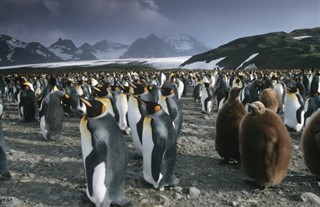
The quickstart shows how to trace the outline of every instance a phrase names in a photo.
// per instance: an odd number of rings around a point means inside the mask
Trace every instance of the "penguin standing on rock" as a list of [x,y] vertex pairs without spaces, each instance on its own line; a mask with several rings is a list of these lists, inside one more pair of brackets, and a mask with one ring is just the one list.
[[283,123],[282,119],[273,111],[265,107],[259,100],[248,105],[253,109],[243,119],[240,124],[239,139],[239,146],[241,158],[241,167],[249,177],[253,178],[258,186],[264,188],[273,186],[280,183],[285,177],[287,173],[292,153],[291,139],[287,130]]
[[306,126],[302,134],[301,139],[301,143],[304,161],[305,164],[312,174],[314,174],[318,176],[320,175],[320,164],[319,160],[320,154],[320,112],[319,110],[309,119],[311,119],[309,123]]
[[139,101],[146,106],[147,113],[148,115],[144,118],[143,125],[143,132],[142,136],[143,148],[143,176],[146,182],[153,185],[154,188],[161,190],[168,186],[174,186],[179,184],[180,180],[175,176],[174,171],[176,160],[176,134],[171,120],[168,114],[162,109],[161,105],[154,102],[148,101],[142,101],[140,98]]
[[127,164],[128,157],[126,144],[121,131],[115,119],[107,110],[105,105],[101,102],[97,100],[88,100],[81,98],[81,100],[87,107],[87,114],[81,119],[80,126],[82,153],[85,169],[87,185],[86,192],[88,197],[96,206],[109,207],[111,204],[121,206],[128,206],[130,203],[124,195],[124,188],[126,176]]
[[62,102],[63,102],[64,97],[69,98],[64,92],[57,90],[59,91],[53,91],[46,95],[42,101],[40,108],[39,116],[40,120],[40,127],[42,135],[45,140],[56,140],[60,139],[62,132],[62,128],[64,116],[63,106]]
[[242,88],[234,87],[229,91],[229,97],[227,101],[218,112],[217,116],[216,127],[215,148],[220,156],[220,157],[224,158],[224,161],[228,161],[232,159],[239,161],[240,157],[239,150],[239,137],[238,139],[239,131],[239,126],[241,119],[245,116],[246,112],[244,107],[240,101],[239,95]]
[[304,101],[296,87],[289,87],[291,88],[287,88],[287,93],[285,96],[285,100],[284,105],[285,103],[284,118],[284,122],[287,127],[290,131],[300,132],[304,124]]

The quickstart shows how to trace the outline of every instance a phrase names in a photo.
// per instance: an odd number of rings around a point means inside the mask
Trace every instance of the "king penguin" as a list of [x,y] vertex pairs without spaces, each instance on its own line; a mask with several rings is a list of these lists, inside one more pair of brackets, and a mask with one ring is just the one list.
[[11,173],[10,175],[8,161],[6,156],[5,147],[5,141],[2,128],[2,124],[0,121],[0,174],[3,178],[8,179],[12,178],[11,177]]
[[240,124],[239,137],[239,146],[241,158],[240,161],[242,168],[249,177],[253,178],[258,186],[263,188],[273,186],[280,183],[286,176],[291,158],[292,152],[291,139],[287,130],[283,123],[282,119],[273,111],[265,107],[262,102],[256,101],[249,105],[252,109],[242,120]]
[[213,108],[213,91],[212,87],[208,82],[204,82],[204,87],[202,88],[201,105],[201,109],[203,113],[210,114]]
[[161,105],[154,102],[148,101],[143,101],[140,99],[138,100],[146,106],[147,113],[148,115],[144,118],[143,125],[142,142],[143,140],[143,176],[146,182],[150,183],[155,188],[161,190],[168,186],[174,186],[179,184],[180,180],[175,176],[174,171],[176,160],[176,134],[171,120],[168,114],[162,109]]
[[159,103],[162,107],[165,112],[169,115],[171,119],[175,130],[177,135],[177,141],[178,141],[182,124],[183,119],[182,114],[182,109],[181,104],[177,97],[175,95],[173,87],[169,84],[167,84],[165,83],[161,89],[161,96],[159,100]]
[[37,121],[35,117],[36,115],[37,104],[36,97],[34,93],[32,84],[29,82],[24,82],[22,85],[22,90],[18,93],[17,98],[18,102],[19,116],[20,120],[27,122],[33,122]]
[[319,146],[320,140],[320,110],[318,110],[310,119],[310,121],[306,126],[302,134],[301,139],[301,143],[304,162],[307,167],[311,173],[316,175],[319,176],[320,174],[320,165],[319,161],[320,153],[320,144]]
[[284,105],[285,103],[284,116],[284,122],[288,129],[292,131],[299,132],[302,128],[304,124],[304,101],[300,94],[299,93],[296,87],[289,87],[291,88],[287,88],[287,95],[286,93],[285,98]]
[[86,192],[89,199],[97,206],[109,207],[112,204],[123,206],[127,205],[129,202],[124,195],[124,187],[125,183],[128,157],[126,144],[121,131],[116,121],[112,115],[108,113],[105,105],[101,102],[97,100],[88,100],[81,98],[81,99],[87,107],[87,114],[82,117],[80,124],[81,141],[82,153],[85,170],[87,185]]
[[117,99],[116,104],[117,109],[119,114],[119,126],[122,131],[124,134],[128,134],[130,133],[130,129],[128,125],[127,117],[128,111],[128,99],[131,92],[130,87],[126,86],[120,85],[120,93]]
[[309,121],[311,116],[318,110],[320,109],[320,94],[318,93],[316,94],[312,94],[314,95],[310,97],[306,100],[304,108],[304,117],[305,123],[304,122],[305,127],[307,125]]
[[62,128],[64,115],[63,106],[63,99],[64,97],[68,98],[68,95],[61,91],[57,90],[58,91],[52,91],[43,98],[40,108],[39,116],[40,120],[40,129],[44,139],[47,140],[56,140],[60,139],[62,132]]
[[246,111],[243,105],[240,101],[239,95],[242,88],[235,87],[230,90],[228,99],[227,101],[218,112],[216,122],[216,131],[215,144],[215,148],[220,156],[220,157],[224,158],[224,161],[228,161],[229,159],[233,159],[239,161],[240,157],[239,150],[239,137],[238,139],[239,131],[239,125],[241,120],[246,113]]
[[141,152],[142,152],[142,136],[143,122],[144,118],[146,115],[146,111],[145,106],[134,97],[138,97],[143,100],[150,101],[152,100],[152,97],[145,86],[141,84],[137,83],[134,84],[130,83],[133,88],[133,94],[130,95],[128,103],[129,108],[128,109],[128,118],[129,126],[131,131],[133,143],[137,149]]

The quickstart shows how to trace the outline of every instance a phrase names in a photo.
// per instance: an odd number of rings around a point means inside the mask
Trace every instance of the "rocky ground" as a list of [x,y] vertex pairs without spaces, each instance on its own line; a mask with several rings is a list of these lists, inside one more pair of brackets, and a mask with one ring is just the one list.
[[[129,159],[125,193],[134,206],[182,206],[290,206],[320,206],[320,183],[318,179],[310,174],[304,165],[301,155],[300,139],[301,133],[292,133],[293,149],[292,160],[287,178],[278,186],[263,190],[255,188],[245,183],[248,179],[237,163],[229,164],[220,164],[220,158],[215,150],[214,139],[216,112],[208,116],[201,113],[199,103],[195,103],[191,97],[184,97],[182,100],[184,121],[181,136],[181,142],[177,146],[178,151],[176,169],[176,174],[181,180],[179,186],[161,191],[156,190],[144,185],[141,179],[142,175],[142,160],[133,158],[134,150],[130,136],[126,136],[129,152]],[[13,179],[9,180],[0,179],[0,206],[33,206],[69,206],[91,206],[83,199],[86,185],[81,151],[79,125],[80,118],[66,116],[61,141],[53,142],[44,141],[40,133],[39,123],[23,123],[18,120],[17,104],[6,103],[5,114],[2,121],[7,147],[7,154]]]

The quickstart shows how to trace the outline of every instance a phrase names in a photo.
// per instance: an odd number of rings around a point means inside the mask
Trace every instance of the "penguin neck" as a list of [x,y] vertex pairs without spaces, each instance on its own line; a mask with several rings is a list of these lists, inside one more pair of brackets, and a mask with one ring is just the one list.
[[153,118],[157,117],[163,114],[165,112],[162,110],[159,111],[149,115],[147,115],[148,117]]

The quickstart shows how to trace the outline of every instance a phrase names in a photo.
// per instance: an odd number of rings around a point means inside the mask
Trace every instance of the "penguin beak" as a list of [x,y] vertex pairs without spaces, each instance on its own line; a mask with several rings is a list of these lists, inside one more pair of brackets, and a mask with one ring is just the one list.
[[102,91],[98,88],[96,87],[95,87],[93,87],[94,90],[100,92]]
[[69,95],[65,93],[64,96],[65,98],[69,99],[71,97]]
[[137,87],[133,84],[130,82],[128,82],[130,86],[131,86],[136,89]]
[[91,103],[89,101],[85,99],[80,97],[80,99],[86,106],[91,107],[92,107]]

